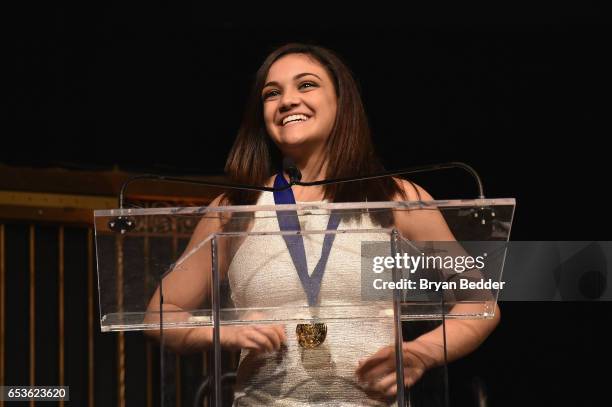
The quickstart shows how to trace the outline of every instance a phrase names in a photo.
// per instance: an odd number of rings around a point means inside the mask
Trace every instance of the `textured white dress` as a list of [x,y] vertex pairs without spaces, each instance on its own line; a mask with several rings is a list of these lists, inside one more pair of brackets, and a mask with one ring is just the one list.
[[[323,344],[313,349],[302,349],[297,342],[295,331],[296,323],[285,324],[287,343],[279,352],[257,354],[242,350],[237,375],[234,406],[392,406],[395,402],[377,395],[366,394],[358,385],[355,373],[358,361],[393,343],[393,323],[388,311],[389,318],[352,321],[327,322],[327,338]],[[238,248],[229,266],[228,276],[232,299],[236,308],[267,307],[288,307],[307,304],[306,296],[282,236],[248,236]],[[361,299],[361,241],[388,241],[388,234],[363,232],[358,234],[338,233],[333,243],[321,285],[319,297],[321,306],[359,303]],[[303,235],[309,275],[313,271],[321,255],[323,234]],[[273,212],[256,215],[251,232],[279,231],[278,220]],[[325,230],[329,217],[323,212],[311,211],[320,216],[299,217],[302,230]],[[365,214],[360,221],[342,221],[337,229],[378,229]],[[262,192],[257,205],[274,205],[272,193]],[[339,306],[337,313],[349,314],[353,311],[343,311]]]

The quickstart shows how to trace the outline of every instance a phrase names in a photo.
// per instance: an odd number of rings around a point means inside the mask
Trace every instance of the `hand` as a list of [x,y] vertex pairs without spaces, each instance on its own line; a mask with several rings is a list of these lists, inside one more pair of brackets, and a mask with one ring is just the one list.
[[[286,337],[285,330],[283,325],[236,325],[234,326],[222,326],[220,330],[220,339],[222,347],[232,350],[236,350],[247,349],[256,352],[267,352],[278,351],[286,341]],[[259,314],[253,314],[246,319],[258,319]]]
[[[371,356],[359,362],[356,372],[357,377],[364,387],[367,390],[382,394],[388,397],[396,396],[397,392],[395,353],[395,346],[388,346],[381,349]],[[415,340],[410,342],[403,342],[404,383],[406,387],[410,387],[420,379],[425,372],[427,370],[435,365],[436,358],[430,345]]]

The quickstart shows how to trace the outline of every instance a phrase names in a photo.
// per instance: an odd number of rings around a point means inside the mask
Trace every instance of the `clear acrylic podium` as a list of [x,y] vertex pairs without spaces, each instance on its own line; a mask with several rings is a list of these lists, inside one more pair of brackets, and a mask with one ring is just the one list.
[[[180,341],[169,340],[178,332],[210,332],[210,350],[213,360],[211,405],[220,406],[222,402],[221,379],[222,375],[221,352],[225,332],[248,326],[264,330],[279,325],[285,332],[287,340],[280,351],[265,353],[241,352],[235,389],[236,405],[270,405],[279,399],[299,405],[410,405],[410,391],[400,384],[396,397],[391,399],[368,393],[360,387],[354,373],[359,361],[386,347],[394,348],[396,366],[403,366],[402,345],[402,322],[420,320],[443,320],[459,318],[490,318],[494,315],[508,242],[515,205],[514,199],[481,199],[473,200],[335,203],[315,202],[286,205],[129,209],[95,211],[95,222],[101,330],[105,332],[141,330],[164,331],[161,346],[179,346]],[[334,235],[316,304],[309,303],[287,248],[288,236],[302,239],[310,274],[320,259],[322,243]],[[411,221],[416,215],[441,220],[454,236],[455,241],[411,241]],[[298,331],[312,324],[323,327],[325,337],[317,346],[307,347]],[[300,231],[279,231],[279,216],[299,219]],[[337,230],[326,230],[331,212],[342,219]],[[130,221],[131,227],[121,233],[110,228],[119,221]],[[398,384],[403,382],[403,369],[397,369]],[[160,309],[160,288],[164,296]]]

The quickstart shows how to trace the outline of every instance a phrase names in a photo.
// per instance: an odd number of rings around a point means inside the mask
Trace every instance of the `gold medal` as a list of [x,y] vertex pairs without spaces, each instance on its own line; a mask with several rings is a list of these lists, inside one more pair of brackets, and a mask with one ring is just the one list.
[[316,347],[323,343],[325,340],[327,332],[327,328],[326,324],[322,323],[310,323],[308,324],[298,324],[296,327],[296,333],[299,345],[303,348],[307,349],[311,349]]

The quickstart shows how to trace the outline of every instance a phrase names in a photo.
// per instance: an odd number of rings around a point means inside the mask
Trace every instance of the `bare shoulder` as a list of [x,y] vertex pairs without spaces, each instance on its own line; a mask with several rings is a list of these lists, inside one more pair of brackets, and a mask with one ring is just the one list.
[[276,175],[273,175],[269,177],[265,183],[265,186],[268,187],[272,187],[274,185],[274,181],[276,177]]
[[396,195],[393,200],[422,201],[430,201],[434,199],[424,188],[417,184],[411,181],[399,178],[393,177],[394,181],[398,184],[403,193],[404,196]]
[[[453,235],[439,210],[432,208],[418,208],[407,210],[398,210],[394,211],[395,226],[402,232],[403,236],[411,240],[420,241],[449,241],[454,240]],[[425,189],[413,182],[401,179],[394,178],[403,192],[404,198],[398,195],[395,200],[420,201],[432,201],[434,199]]]
[[217,207],[222,206],[226,204],[226,199],[225,194],[221,194],[216,197],[209,203],[208,207]]
[[[196,242],[202,239],[203,236],[207,236],[221,229],[223,222],[223,214],[216,216],[215,214],[209,215],[205,213],[200,219],[197,224],[192,236],[191,243]],[[223,193],[212,200],[207,207],[210,208],[223,206],[227,204],[226,198]]]

